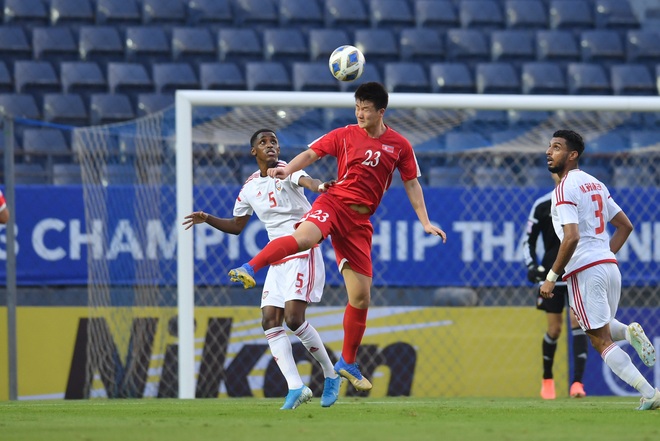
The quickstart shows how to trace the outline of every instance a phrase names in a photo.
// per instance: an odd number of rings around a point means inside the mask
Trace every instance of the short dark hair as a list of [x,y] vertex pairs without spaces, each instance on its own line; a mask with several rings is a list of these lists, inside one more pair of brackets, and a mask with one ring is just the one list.
[[569,150],[578,152],[578,157],[580,157],[584,151],[585,147],[584,140],[580,134],[572,130],[563,130],[557,130],[553,135],[554,138],[562,138],[566,140],[566,145]]
[[258,130],[251,136],[250,141],[250,146],[252,147],[256,140],[258,135],[265,132],[270,132],[275,133],[275,131],[271,129],[267,128],[263,128]]
[[354,96],[357,101],[367,101],[372,102],[377,110],[386,109],[388,105],[388,93],[383,85],[377,82],[367,82],[360,85],[356,90]]

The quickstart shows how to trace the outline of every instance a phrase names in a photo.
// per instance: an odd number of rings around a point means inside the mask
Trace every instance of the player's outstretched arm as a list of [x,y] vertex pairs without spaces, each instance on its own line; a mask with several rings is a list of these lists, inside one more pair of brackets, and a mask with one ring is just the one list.
[[299,179],[298,184],[303,187],[311,191],[318,193],[322,193],[326,192],[329,188],[335,184],[336,180],[332,180],[324,182],[320,180],[315,178],[307,177],[304,176]]
[[307,149],[296,156],[284,167],[269,168],[267,172],[270,177],[275,178],[284,179],[293,173],[306,167],[316,161],[319,157],[313,150]]
[[226,233],[237,235],[242,232],[251,216],[249,215],[236,217],[227,219],[219,218],[201,211],[197,211],[187,215],[182,223],[187,230],[196,224],[202,223],[206,223],[215,228]]
[[416,213],[419,220],[422,224],[426,233],[442,237],[443,243],[446,242],[447,237],[445,232],[441,229],[432,224],[428,217],[427,209],[426,208],[422,189],[417,178],[404,182],[404,187],[411,205]]

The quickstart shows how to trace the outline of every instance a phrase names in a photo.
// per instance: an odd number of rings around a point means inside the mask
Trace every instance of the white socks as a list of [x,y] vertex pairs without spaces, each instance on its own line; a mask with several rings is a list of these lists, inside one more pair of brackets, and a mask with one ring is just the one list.
[[642,375],[634,365],[631,360],[628,354],[620,348],[614,342],[601,354],[604,361],[607,365],[618,377],[637,390],[646,398],[654,398],[655,390]]
[[610,333],[613,341],[621,341],[625,340],[629,341],[628,326],[613,318],[609,324],[610,328]]
[[324,377],[336,378],[337,374],[320,337],[316,329],[306,320],[298,329],[294,331],[295,334],[310,353],[319,363],[323,369]]
[[292,352],[292,347],[288,336],[284,328],[281,326],[266,330],[265,333],[270,349],[272,355],[279,367],[286,380],[289,390],[298,389],[302,387],[303,383],[297,368]]

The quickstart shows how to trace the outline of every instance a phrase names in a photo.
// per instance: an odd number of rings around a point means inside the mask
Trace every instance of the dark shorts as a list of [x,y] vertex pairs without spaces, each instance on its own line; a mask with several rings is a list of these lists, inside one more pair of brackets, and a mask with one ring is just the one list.
[[565,285],[555,286],[554,293],[553,297],[549,298],[543,298],[540,294],[540,286],[537,287],[537,299],[536,308],[544,311],[548,313],[562,313],[567,300],[568,291]]

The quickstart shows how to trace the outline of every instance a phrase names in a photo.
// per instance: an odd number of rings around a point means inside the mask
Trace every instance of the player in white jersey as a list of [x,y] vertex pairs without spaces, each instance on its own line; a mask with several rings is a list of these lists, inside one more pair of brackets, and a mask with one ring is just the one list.
[[[624,325],[615,318],[621,294],[621,277],[615,255],[623,245],[632,231],[633,226],[626,214],[613,200],[606,186],[595,178],[578,168],[578,161],[584,150],[584,141],[578,133],[568,130],[559,130],[554,133],[546,153],[549,172],[558,174],[561,179],[553,194],[551,211],[554,229],[561,242],[557,256],[540,290],[543,297],[551,297],[559,274],[564,272],[563,279],[567,282],[570,305],[580,324],[607,365],[617,376],[640,392],[642,396],[638,410],[660,409],[660,392],[647,381],[632,362],[628,354],[613,342],[626,339],[633,346],[646,366],[653,366],[656,360],[655,349],[638,323]],[[606,231],[607,222],[616,229],[611,238]]]
[[[293,356],[291,343],[283,325],[284,321],[323,368],[325,380],[321,403],[322,407],[329,407],[337,400],[341,381],[316,329],[304,318],[308,303],[321,301],[325,279],[325,267],[319,246],[288,257],[270,267],[263,287],[261,304],[263,328],[272,354],[287,382],[289,390],[282,409],[294,409],[312,398],[312,392],[302,381]],[[276,134],[271,129],[260,129],[250,138],[251,152],[260,168],[246,180],[235,202],[232,218],[222,219],[200,211],[187,215],[183,224],[187,229],[196,224],[204,222],[225,233],[241,234],[253,212],[264,223],[270,240],[293,233],[295,225],[312,207],[304,195],[304,188],[317,192],[324,191],[333,185],[334,181],[325,182],[311,178],[302,170],[282,180],[270,178],[266,173],[269,168],[286,166],[285,162],[279,160],[280,150]]]

